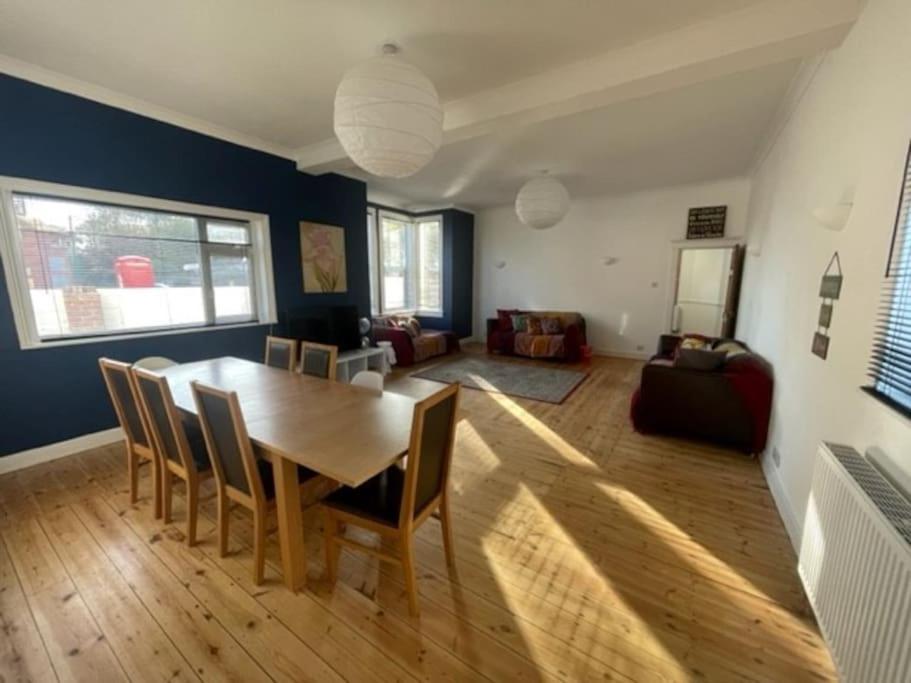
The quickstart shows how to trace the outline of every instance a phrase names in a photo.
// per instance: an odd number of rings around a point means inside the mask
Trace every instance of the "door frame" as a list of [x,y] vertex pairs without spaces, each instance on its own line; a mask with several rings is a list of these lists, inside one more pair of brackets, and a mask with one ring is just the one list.
[[681,252],[685,249],[716,249],[731,248],[744,244],[744,238],[739,237],[692,240],[675,240],[670,243],[670,247],[668,267],[668,285],[667,289],[664,322],[664,333],[670,334],[673,326],[673,312],[677,294]]

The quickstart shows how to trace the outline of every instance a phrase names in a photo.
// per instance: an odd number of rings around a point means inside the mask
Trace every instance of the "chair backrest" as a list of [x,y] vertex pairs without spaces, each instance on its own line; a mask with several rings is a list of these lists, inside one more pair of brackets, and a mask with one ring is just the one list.
[[160,454],[164,459],[181,465],[188,473],[198,471],[192,455],[184,426],[173,400],[167,378],[141,368],[134,367],[132,371],[138,391],[139,402],[145,414],[150,433],[156,444]]
[[148,370],[162,370],[171,367],[176,366],[177,362],[165,357],[159,356],[150,356],[137,360],[132,366]]
[[384,379],[382,374],[378,372],[369,370],[364,370],[356,374],[351,380],[351,384],[369,389],[378,395],[382,395],[384,388]]
[[310,342],[301,342],[301,373],[307,375],[333,380],[335,379],[338,350],[336,346],[327,345]]
[[407,524],[418,515],[447,488],[456,426],[460,385],[454,383],[415,405],[400,516],[400,524]]
[[130,364],[105,358],[99,358],[99,366],[117,416],[126,438],[129,448],[137,445],[151,450],[152,445],[145,419],[139,405],[137,393],[133,378],[130,369]]
[[298,353],[298,340],[279,337],[267,336],[266,339],[265,360],[265,364],[272,367],[289,370],[295,370],[296,368]]
[[203,433],[218,485],[229,488],[252,498],[255,503],[263,505],[265,498],[263,486],[236,392],[229,392],[193,381],[191,385]]

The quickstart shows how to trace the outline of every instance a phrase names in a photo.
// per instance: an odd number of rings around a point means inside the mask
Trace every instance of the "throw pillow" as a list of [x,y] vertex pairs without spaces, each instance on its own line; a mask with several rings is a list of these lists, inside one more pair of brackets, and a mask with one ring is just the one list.
[[543,334],[542,323],[541,319],[539,317],[532,315],[528,316],[527,326],[528,326],[527,330],[529,334],[538,336]]
[[704,371],[715,371],[722,367],[727,356],[726,352],[687,348],[681,348],[674,362],[674,367],[688,369]]
[[706,337],[699,335],[684,335],[677,349],[710,349],[710,340]]
[[519,313],[518,309],[497,309],[498,325],[499,332],[507,333],[513,331],[512,316]]
[[677,358],[683,349],[706,350],[711,350],[711,340],[708,338],[701,335],[691,335],[683,335],[680,340],[673,353],[673,358]]
[[722,351],[726,353],[729,358],[744,354],[749,353],[747,349],[741,344],[735,341],[725,341],[718,344],[714,347],[714,351]]
[[414,317],[410,317],[405,324],[412,326],[416,331],[418,337],[422,332],[422,327],[418,319]]
[[412,339],[419,337],[421,333],[420,324],[413,318],[401,323],[401,326],[409,335]]
[[559,318],[546,317],[541,319],[542,332],[546,335],[557,335],[563,333],[562,324]]
[[524,333],[528,331],[528,315],[524,314],[511,314],[512,327],[515,332],[520,333]]

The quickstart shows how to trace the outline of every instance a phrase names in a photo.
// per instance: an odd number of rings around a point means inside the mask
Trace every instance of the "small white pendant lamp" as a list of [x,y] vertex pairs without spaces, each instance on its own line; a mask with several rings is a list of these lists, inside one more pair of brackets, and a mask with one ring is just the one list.
[[397,45],[385,44],[382,55],[363,62],[347,71],[337,89],[334,108],[334,131],[344,150],[358,166],[370,173],[382,177],[401,178],[414,174],[431,160],[441,145],[442,137],[443,112],[435,86],[420,70],[399,57]]
[[524,184],[517,194],[515,202],[515,210],[520,221],[527,226],[539,230],[550,228],[560,222],[568,212],[570,205],[570,196],[563,184],[555,178],[547,176],[545,170],[544,175],[530,180]]

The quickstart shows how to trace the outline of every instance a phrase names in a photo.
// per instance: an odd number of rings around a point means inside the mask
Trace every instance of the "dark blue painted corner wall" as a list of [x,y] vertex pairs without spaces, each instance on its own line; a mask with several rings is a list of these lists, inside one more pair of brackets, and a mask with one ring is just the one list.
[[459,338],[469,337],[472,333],[474,232],[474,214],[456,209],[447,209],[427,213],[442,214],[443,230],[443,316],[439,318],[420,317],[422,326],[432,329],[454,330]]
[[[292,161],[236,145],[101,104],[0,74],[0,175],[12,176],[269,214],[278,312],[307,305],[356,304],[363,316],[369,314],[369,290],[366,229],[366,184],[336,175],[313,177],[298,172]],[[131,361],[146,355],[165,355],[182,362],[223,355],[260,359],[267,328],[259,326],[76,345],[24,351],[20,349],[4,280],[0,278],[0,456],[112,427],[116,421],[96,366],[100,355]],[[345,294],[303,295],[298,222],[303,220],[341,225],[346,231],[348,290]]]

